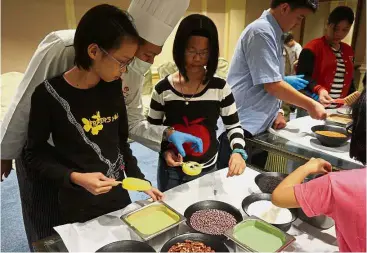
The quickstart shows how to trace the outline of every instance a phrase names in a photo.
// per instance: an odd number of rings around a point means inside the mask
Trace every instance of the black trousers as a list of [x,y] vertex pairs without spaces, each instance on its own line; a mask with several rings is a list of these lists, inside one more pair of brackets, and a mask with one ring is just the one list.
[[58,203],[58,188],[53,184],[46,180],[36,179],[28,174],[23,162],[22,155],[16,161],[16,170],[20,194],[23,218],[23,220],[30,250],[33,251],[32,243],[56,233],[53,228],[55,226],[62,225],[62,219]]
[[[226,132],[225,132],[220,135],[219,140],[220,144],[219,145],[219,153],[217,163],[217,168],[220,169],[227,168],[232,151],[230,145]],[[250,153],[246,150],[248,154],[249,158],[251,155],[251,164],[255,165],[260,168],[264,168],[266,163],[266,161],[268,154],[266,151],[261,150],[257,152]],[[245,130],[244,129],[244,134],[245,138],[253,138],[252,134]]]

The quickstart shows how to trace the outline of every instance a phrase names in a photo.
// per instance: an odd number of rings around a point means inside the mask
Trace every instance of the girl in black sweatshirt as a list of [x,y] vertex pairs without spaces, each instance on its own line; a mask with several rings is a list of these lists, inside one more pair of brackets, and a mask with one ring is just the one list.
[[[124,179],[123,169],[129,177],[144,178],[127,142],[128,134],[127,114],[122,89],[122,82],[120,78],[133,58],[138,46],[138,34],[133,25],[130,16],[116,7],[107,4],[94,7],[83,16],[77,28],[74,41],[75,55],[75,67],[63,74],[46,81],[37,87],[32,96],[28,135],[28,141],[25,148],[25,156],[26,166],[34,177],[53,181],[59,188],[59,199],[60,209],[66,223],[82,222],[125,207],[131,202],[128,192],[119,186],[113,187],[115,181]],[[160,199],[164,196],[157,189],[153,188],[146,193],[155,200]],[[50,134],[54,143],[54,148],[47,144]]]

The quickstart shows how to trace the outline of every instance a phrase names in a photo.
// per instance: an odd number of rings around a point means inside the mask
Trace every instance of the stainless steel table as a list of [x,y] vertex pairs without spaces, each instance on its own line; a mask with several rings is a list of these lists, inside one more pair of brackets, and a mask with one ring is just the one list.
[[[246,139],[246,145],[249,152],[248,153],[250,154],[257,150],[261,150],[278,155],[287,159],[297,162],[305,163],[306,162],[313,157],[318,157],[323,159],[331,163],[334,170],[345,170],[350,169],[363,168],[364,166],[356,162],[352,162],[335,156],[301,145],[284,138],[271,133],[264,133],[250,139]],[[258,168],[256,164],[252,164],[251,156],[250,155],[248,162],[252,167],[256,167],[261,170],[265,168]]]

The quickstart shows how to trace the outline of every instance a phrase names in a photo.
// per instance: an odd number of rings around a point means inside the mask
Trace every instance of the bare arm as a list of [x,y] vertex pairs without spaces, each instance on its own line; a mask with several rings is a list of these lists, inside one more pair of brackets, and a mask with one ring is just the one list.
[[308,97],[299,92],[287,83],[283,81],[277,82],[264,84],[264,89],[270,94],[287,103],[303,108],[307,110],[311,117],[315,119],[326,119],[326,113],[325,109],[322,105]]
[[331,172],[332,168],[331,164],[321,159],[311,159],[308,163],[298,168],[284,179],[277,187],[272,194],[272,201],[274,205],[285,208],[296,208],[300,207],[300,206],[296,199],[294,191],[294,186],[302,183],[308,175],[313,174],[319,174]]

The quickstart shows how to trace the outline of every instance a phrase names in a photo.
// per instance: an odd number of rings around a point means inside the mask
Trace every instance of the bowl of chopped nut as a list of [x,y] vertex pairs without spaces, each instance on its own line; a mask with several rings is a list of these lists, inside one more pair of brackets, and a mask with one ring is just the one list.
[[223,241],[219,240],[214,236],[198,233],[185,233],[172,238],[164,244],[160,252],[230,252],[226,246]]

